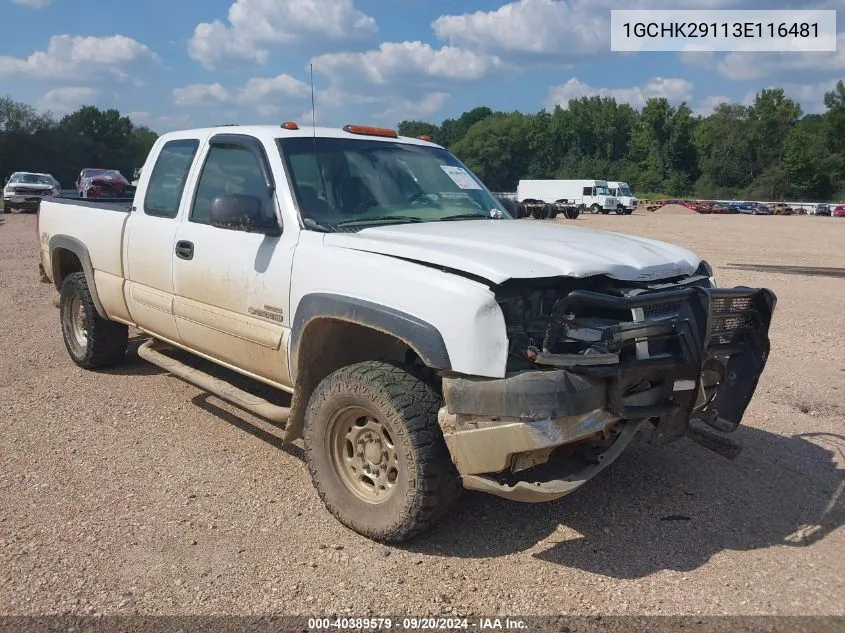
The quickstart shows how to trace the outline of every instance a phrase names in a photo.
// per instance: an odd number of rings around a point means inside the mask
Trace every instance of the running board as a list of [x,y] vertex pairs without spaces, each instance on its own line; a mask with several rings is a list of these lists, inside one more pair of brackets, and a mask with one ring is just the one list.
[[140,345],[137,352],[139,357],[190,383],[240,407],[258,416],[279,424],[286,424],[290,415],[290,408],[277,406],[260,397],[240,389],[231,384],[185,364],[158,351],[169,347],[153,338]]

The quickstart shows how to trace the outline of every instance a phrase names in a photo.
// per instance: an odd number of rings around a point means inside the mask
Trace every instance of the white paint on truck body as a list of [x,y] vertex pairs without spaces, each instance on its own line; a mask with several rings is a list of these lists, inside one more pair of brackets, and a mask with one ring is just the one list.
[[522,201],[529,199],[538,199],[550,204],[558,200],[565,199],[576,204],[583,204],[589,207],[597,206],[601,209],[608,210],[615,210],[618,201],[610,193],[607,182],[603,180],[520,180],[517,189],[517,200]]
[[[267,125],[261,127],[226,127],[169,133],[159,137],[143,167],[132,210],[128,213],[79,204],[43,202],[39,218],[43,261],[50,265],[49,238],[60,235],[77,240],[87,249],[94,272],[94,285],[107,316],[136,326],[153,335],[283,389],[292,389],[291,350],[292,327],[303,300],[310,294],[326,293],[370,302],[431,324],[441,335],[454,373],[503,378],[508,350],[504,318],[490,287],[512,278],[584,277],[603,274],[620,280],[648,280],[691,274],[700,262],[689,250],[654,240],[580,228],[507,219],[454,221],[431,221],[366,228],[355,232],[318,232],[304,227],[276,141],[289,137],[362,138],[343,131],[324,128],[289,130]],[[190,214],[212,135],[233,134],[256,139],[264,149],[275,184],[273,202],[281,236],[249,233],[192,222]],[[198,148],[186,173],[175,215],[163,217],[150,214],[144,198],[163,149],[195,139]],[[573,187],[605,187],[604,181],[545,181],[571,184],[548,198],[575,198]],[[371,137],[367,140],[440,147],[418,139]],[[182,241],[193,243],[193,258],[185,261],[174,253]]]

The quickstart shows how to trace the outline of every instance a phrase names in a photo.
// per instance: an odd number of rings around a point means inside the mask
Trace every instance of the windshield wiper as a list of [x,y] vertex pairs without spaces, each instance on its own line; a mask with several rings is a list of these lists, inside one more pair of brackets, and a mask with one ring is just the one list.
[[310,218],[303,218],[303,223],[306,228],[313,230],[317,232],[323,232],[325,233],[332,232],[331,228]]
[[448,216],[439,219],[438,221],[465,220],[463,219],[495,219],[490,216],[485,214],[473,213],[466,213],[464,214],[460,214]]
[[343,226],[358,223],[369,223],[390,222],[394,221],[414,223],[425,222],[425,220],[415,216],[392,215],[394,216],[369,217],[365,218],[354,218],[335,223],[338,226]]

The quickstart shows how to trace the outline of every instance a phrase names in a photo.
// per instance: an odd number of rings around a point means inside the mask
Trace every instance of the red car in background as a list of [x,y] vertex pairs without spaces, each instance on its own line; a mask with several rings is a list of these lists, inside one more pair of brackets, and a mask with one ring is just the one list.
[[833,217],[845,217],[845,205],[839,205],[835,207],[834,207],[831,213]]
[[81,198],[125,198],[134,194],[135,187],[117,170],[94,168],[86,168],[81,171],[76,183],[77,193]]

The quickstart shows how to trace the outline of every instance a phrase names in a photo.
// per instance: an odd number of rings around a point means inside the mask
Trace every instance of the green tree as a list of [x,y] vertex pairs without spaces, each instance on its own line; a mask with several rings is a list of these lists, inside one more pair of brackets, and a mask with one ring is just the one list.
[[452,150],[492,191],[514,191],[518,180],[525,175],[529,158],[528,151],[528,117],[520,113],[497,113],[474,124],[461,139],[454,143]]
[[828,152],[826,140],[826,127],[824,119],[814,118],[802,122],[792,128],[785,140],[783,150],[783,163],[792,194],[797,197],[812,200],[829,200],[836,189],[836,172],[841,173],[841,156]]
[[431,136],[433,141],[439,143],[440,127],[434,124],[422,121],[410,120],[404,120],[398,124],[398,133],[402,136],[416,138],[422,135],[427,135]]
[[703,197],[734,197],[737,191],[750,184],[754,176],[753,165],[753,147],[749,133],[748,116],[747,108],[741,105],[722,103],[717,106],[713,114],[700,122],[696,128],[694,135],[694,142],[698,153],[701,175],[695,186],[696,193]]

